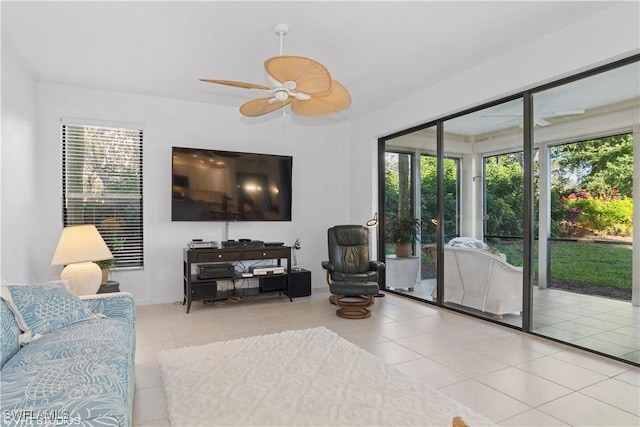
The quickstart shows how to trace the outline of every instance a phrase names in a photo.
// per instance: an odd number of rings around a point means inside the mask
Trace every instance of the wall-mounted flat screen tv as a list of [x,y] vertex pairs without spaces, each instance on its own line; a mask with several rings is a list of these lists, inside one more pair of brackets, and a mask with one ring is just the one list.
[[172,221],[292,221],[292,170],[293,158],[289,156],[188,148],[172,147]]

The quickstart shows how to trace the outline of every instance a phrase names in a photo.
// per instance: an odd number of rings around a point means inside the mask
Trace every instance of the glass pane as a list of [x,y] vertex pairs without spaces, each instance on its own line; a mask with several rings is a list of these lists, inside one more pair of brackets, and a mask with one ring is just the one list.
[[518,152],[487,156],[484,160],[485,184],[485,238],[487,242],[492,242],[501,253],[505,255],[508,262],[513,265],[523,266],[523,253],[522,238],[524,227],[524,199],[523,195],[524,161],[523,157],[524,152]]
[[[386,141],[385,200],[386,282],[387,287],[423,300],[431,301],[436,285],[434,264],[422,247],[426,242],[435,244],[437,209],[436,191],[437,183],[435,127],[421,130]],[[415,244],[411,245],[408,254],[398,253],[395,242],[398,229],[402,224],[415,233]],[[401,224],[400,218],[405,218],[405,223]]]
[[[422,252],[421,287],[424,292],[421,298],[431,301],[435,300],[432,296],[436,288],[437,270],[437,220],[438,216],[437,189],[437,156],[430,154],[423,154],[420,158],[420,179],[421,209],[421,218],[424,225],[422,232]],[[435,139],[433,143],[435,148]]]
[[[523,130],[523,100],[518,99],[455,118],[444,123],[444,154],[450,163],[455,159],[457,174],[453,172],[454,168],[445,161],[445,194],[444,219],[445,223],[443,300],[445,305],[517,326],[522,326],[522,300],[523,278],[522,272],[524,197]],[[460,207],[452,206],[454,191]]]
[[142,267],[143,261],[142,149],[142,134],[141,130],[73,125],[63,125],[64,211],[64,225],[94,224],[97,228],[114,256],[114,264],[115,268],[134,267]]
[[534,139],[540,153],[540,161],[535,174],[540,177],[537,189],[539,225],[537,255],[537,275],[533,295],[532,331],[544,335],[636,363],[640,363],[640,304],[638,266],[638,231],[632,227],[638,220],[638,207],[633,205],[638,193],[638,144],[637,125],[640,102],[640,67],[635,63],[544,91],[534,95],[534,114],[537,125],[534,129]]

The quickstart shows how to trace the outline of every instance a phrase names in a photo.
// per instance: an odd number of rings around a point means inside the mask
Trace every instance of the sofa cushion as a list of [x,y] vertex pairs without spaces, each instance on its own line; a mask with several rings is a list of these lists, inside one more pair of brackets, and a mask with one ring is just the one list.
[[63,414],[71,424],[82,420],[89,425],[131,425],[130,406],[133,390],[135,332],[127,318],[100,318],[72,324],[66,327],[59,328],[22,348],[2,369],[1,390],[1,402],[6,413],[27,408],[32,414],[37,412]]
[[474,238],[468,237],[458,237],[450,240],[447,244],[447,246],[454,247],[458,247],[475,249],[487,251],[491,254],[496,256],[506,261],[506,255],[501,253],[496,249],[491,247],[482,241]]
[[84,320],[96,317],[79,298],[68,290],[68,286],[63,282],[51,282],[43,284],[8,284],[2,285],[1,295],[11,309],[19,326],[24,333],[20,339],[21,344],[26,344],[42,335],[49,333],[54,330]]
[[465,247],[475,249],[485,249],[489,246],[482,241],[474,238],[468,237],[457,237],[451,239],[447,244],[448,246],[457,247]]
[[7,361],[20,350],[19,338],[21,331],[11,310],[4,300],[0,298],[0,325],[2,329],[0,336],[0,367],[4,366]]

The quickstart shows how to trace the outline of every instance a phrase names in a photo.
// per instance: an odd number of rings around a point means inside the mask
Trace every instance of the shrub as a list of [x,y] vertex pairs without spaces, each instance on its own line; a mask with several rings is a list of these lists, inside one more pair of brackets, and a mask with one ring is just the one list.
[[602,198],[594,199],[587,191],[581,190],[561,199],[564,214],[564,218],[558,222],[562,229],[559,235],[570,236],[578,236],[587,234],[604,235],[629,236],[632,231],[633,199],[625,197],[619,197],[616,192],[609,198]]
[[627,236],[631,235],[633,228],[632,218],[633,212],[633,199],[629,198],[622,198],[603,202],[602,204],[600,224],[601,229],[608,235]]

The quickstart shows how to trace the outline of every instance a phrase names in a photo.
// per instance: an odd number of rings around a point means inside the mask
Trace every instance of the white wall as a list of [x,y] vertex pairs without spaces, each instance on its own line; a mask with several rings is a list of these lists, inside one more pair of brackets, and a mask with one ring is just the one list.
[[[530,88],[635,54],[640,52],[640,25],[639,20],[640,6],[639,2],[621,2],[583,20],[518,49],[454,76],[445,81],[392,104],[383,109],[352,122],[350,146],[353,158],[364,158],[362,162],[352,163],[352,177],[360,177],[353,180],[351,204],[352,218],[366,216],[368,210],[377,205],[376,184],[368,181],[368,176],[377,179],[376,163],[368,160],[377,152],[377,138]],[[438,66],[436,57],[433,66]]]
[[48,84],[38,84],[39,118],[39,140],[38,153],[41,166],[38,171],[38,179],[41,186],[41,205],[47,208],[40,210],[38,220],[42,227],[42,243],[37,259],[39,277],[46,279],[58,277],[60,269],[48,266],[62,227],[61,210],[61,155],[60,118],[84,118],[106,122],[140,124],[144,126],[143,168],[144,186],[144,222],[145,266],[143,271],[115,272],[113,278],[120,281],[121,289],[132,292],[139,304],[182,300],[182,249],[193,237],[219,241],[224,239],[224,223],[214,222],[208,223],[170,222],[171,194],[171,146],[180,146],[289,155],[293,155],[293,220],[289,222],[266,222],[230,223],[229,239],[249,238],[267,241],[280,241],[290,244],[300,237],[302,248],[298,254],[298,266],[311,270],[313,287],[326,286],[320,262],[327,257],[326,228],[349,219],[348,155],[344,147],[348,145],[348,125],[343,124],[309,127],[294,122],[291,118],[276,114],[265,120],[250,120],[242,117],[235,108],[216,106],[206,104]]
[[2,211],[0,231],[1,235],[0,264],[0,277],[16,282],[30,283],[36,278],[33,253],[39,247],[40,241],[37,232],[36,211],[42,207],[38,201],[39,193],[36,188],[35,173],[37,166],[35,161],[37,104],[35,81],[32,75],[17,57],[15,53],[2,38],[2,104],[1,182],[1,203]]

